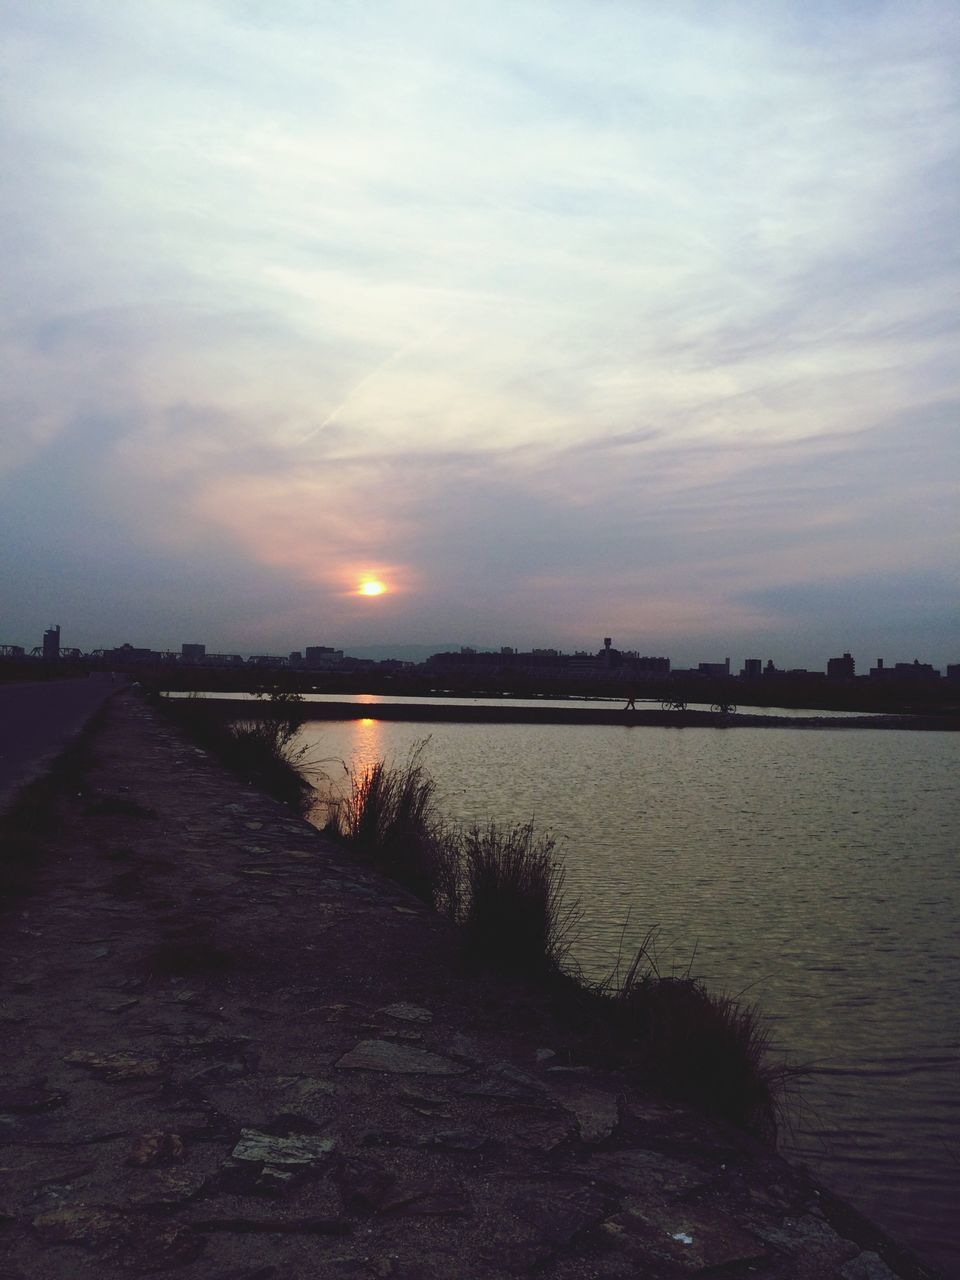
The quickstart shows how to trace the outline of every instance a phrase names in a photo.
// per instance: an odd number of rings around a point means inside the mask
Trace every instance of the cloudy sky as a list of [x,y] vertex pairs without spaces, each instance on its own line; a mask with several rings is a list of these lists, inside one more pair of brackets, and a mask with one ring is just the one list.
[[[958,234],[960,6],[953,0],[424,0],[13,0],[2,9],[2,207],[0,211],[0,642],[37,643],[43,626],[60,621],[66,645],[207,643],[209,650],[285,652],[311,643],[599,646],[602,638],[681,662],[753,655],[812,666],[849,647],[863,670],[876,657],[957,662]],[[379,597],[357,591],[369,579],[387,586]]]

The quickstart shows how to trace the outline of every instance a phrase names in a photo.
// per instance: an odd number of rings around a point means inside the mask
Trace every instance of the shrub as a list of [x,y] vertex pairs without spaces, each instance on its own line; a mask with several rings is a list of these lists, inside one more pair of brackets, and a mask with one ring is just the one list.
[[435,805],[436,784],[420,763],[425,741],[413,748],[404,765],[389,766],[381,759],[352,777],[349,796],[336,807],[336,821],[338,833],[386,874],[411,889],[422,901],[453,914],[457,893],[456,852],[457,836],[442,822]]
[[314,801],[313,789],[303,772],[307,764],[306,756],[307,748],[293,746],[298,727],[283,719],[257,719],[241,721],[229,726],[219,752],[226,764],[247,781],[304,814],[310,810]]
[[497,968],[517,973],[540,974],[559,971],[570,947],[571,932],[579,917],[579,903],[566,904],[563,894],[564,872],[553,856],[556,842],[548,836],[535,837],[532,822],[509,829],[492,824],[484,828],[475,826],[463,837],[463,879],[461,920],[467,956]]
[[785,1081],[797,1071],[768,1062],[769,1036],[757,1007],[729,996],[710,994],[700,979],[691,976],[661,977],[651,953],[651,932],[622,979],[617,970],[607,981],[583,989],[582,1009],[587,1010],[586,1029],[594,1050],[626,1067],[646,1085],[666,1097],[691,1104],[709,1114],[766,1137],[775,1136],[780,1097]]

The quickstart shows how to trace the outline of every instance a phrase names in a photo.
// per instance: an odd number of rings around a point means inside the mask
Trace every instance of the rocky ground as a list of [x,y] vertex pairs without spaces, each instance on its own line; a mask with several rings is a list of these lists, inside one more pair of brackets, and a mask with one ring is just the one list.
[[115,697],[95,738],[86,784],[60,797],[58,819],[32,893],[0,922],[2,1076],[0,1080],[0,1280],[58,1280],[174,1272],[185,1280],[362,1280],[490,1280],[534,1274],[564,1280],[713,1275],[883,1280],[932,1274],[856,1215],[760,1145],[679,1108],[636,1094],[622,1078],[581,1066],[535,990],[463,971],[449,926],[277,804],[244,788],[131,693]]

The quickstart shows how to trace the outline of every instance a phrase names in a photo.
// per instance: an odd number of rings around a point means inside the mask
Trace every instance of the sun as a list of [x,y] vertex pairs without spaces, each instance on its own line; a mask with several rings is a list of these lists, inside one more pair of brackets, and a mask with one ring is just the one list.
[[381,581],[374,579],[364,579],[359,586],[359,594],[369,597],[380,596],[386,592],[386,585]]

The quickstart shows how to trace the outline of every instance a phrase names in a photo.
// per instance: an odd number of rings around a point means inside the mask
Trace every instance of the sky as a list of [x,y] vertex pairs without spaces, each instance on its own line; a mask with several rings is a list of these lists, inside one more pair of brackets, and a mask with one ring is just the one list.
[[206,644],[209,651],[285,653],[305,646],[502,645],[597,650],[603,640],[682,663],[749,656],[814,667],[848,649],[858,660],[958,661],[958,245],[960,6],[953,0],[465,0],[458,4],[396,0],[12,0],[0,13],[0,253],[0,642],[33,645],[52,622],[76,646]]

